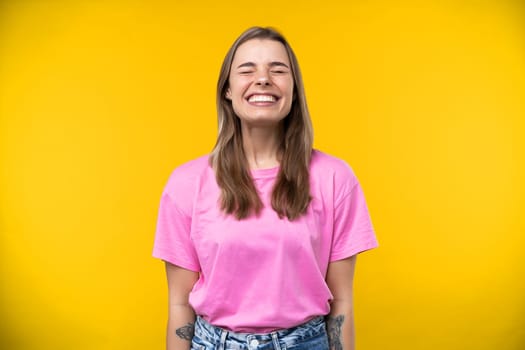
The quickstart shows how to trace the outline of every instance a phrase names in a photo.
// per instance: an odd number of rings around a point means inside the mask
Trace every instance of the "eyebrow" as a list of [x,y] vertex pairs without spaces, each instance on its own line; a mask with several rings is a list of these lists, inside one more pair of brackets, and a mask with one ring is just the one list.
[[[279,66],[284,67],[289,69],[288,65],[285,64],[285,63],[278,61],[273,61],[269,63],[269,66],[272,67]],[[255,67],[256,65],[255,63],[251,62],[247,62],[240,64],[237,68],[237,69],[245,67]]]

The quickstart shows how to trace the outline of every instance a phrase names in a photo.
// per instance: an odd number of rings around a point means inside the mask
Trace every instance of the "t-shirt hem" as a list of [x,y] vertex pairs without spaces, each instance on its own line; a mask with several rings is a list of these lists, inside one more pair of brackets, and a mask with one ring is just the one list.
[[365,251],[373,249],[377,247],[378,247],[378,243],[376,240],[372,240],[358,246],[352,247],[351,249],[341,252],[337,253],[333,253],[330,258],[330,262],[332,262],[345,259]]
[[168,262],[172,264],[191,271],[196,272],[200,272],[200,268],[194,264],[187,261],[183,259],[178,258],[157,252],[155,252],[151,255],[155,258],[157,258]]

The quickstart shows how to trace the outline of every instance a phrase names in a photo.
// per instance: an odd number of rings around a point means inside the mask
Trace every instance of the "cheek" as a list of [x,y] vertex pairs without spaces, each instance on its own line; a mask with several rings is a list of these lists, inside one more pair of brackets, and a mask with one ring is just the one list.
[[283,81],[281,85],[282,87],[282,89],[284,92],[285,90],[288,95],[292,96],[294,92],[294,82],[292,81]]
[[249,82],[246,81],[241,79],[232,79],[229,84],[232,94],[232,95],[235,99],[237,97],[242,98],[242,96],[246,90],[249,86]]

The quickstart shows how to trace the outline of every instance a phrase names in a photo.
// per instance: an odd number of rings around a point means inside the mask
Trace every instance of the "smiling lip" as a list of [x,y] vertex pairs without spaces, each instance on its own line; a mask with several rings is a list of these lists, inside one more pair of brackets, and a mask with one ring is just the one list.
[[247,101],[250,103],[254,103],[259,104],[264,103],[262,104],[272,103],[276,102],[278,99],[278,97],[274,95],[268,94],[253,94],[249,96],[248,95]]

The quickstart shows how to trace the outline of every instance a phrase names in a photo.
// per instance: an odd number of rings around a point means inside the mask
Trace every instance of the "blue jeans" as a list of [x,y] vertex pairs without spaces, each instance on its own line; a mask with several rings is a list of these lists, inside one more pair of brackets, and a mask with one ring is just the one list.
[[289,329],[279,330],[270,333],[264,334],[236,333],[211,325],[198,315],[195,324],[194,336],[192,340],[191,350],[328,350],[329,348],[324,319],[322,316],[317,317],[304,324]]

